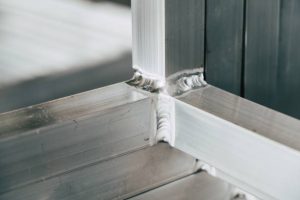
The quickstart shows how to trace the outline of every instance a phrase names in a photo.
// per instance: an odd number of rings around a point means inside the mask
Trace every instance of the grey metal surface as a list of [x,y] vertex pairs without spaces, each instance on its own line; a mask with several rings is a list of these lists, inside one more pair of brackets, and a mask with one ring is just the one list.
[[28,185],[56,177],[63,174],[67,174],[85,167],[131,151],[146,147],[149,143],[149,136],[154,135],[155,119],[155,113],[152,100],[134,90],[125,84],[121,83],[100,89],[69,97],[55,101],[0,115],[0,194]]
[[279,55],[278,59],[277,76],[276,82],[277,92],[276,96],[278,99],[276,103],[275,108],[283,112],[298,118],[300,120],[300,81],[299,77],[300,71],[300,58],[299,54],[300,50],[300,40],[299,36],[300,26],[300,2],[295,0],[290,1],[281,1],[281,11],[279,41],[279,47],[278,51]]
[[132,0],[133,24],[133,65],[135,69],[138,69],[157,78],[163,79],[168,76],[179,71],[203,67],[204,59],[204,15],[205,7],[204,0],[187,0],[183,1],[177,0]]
[[231,186],[227,183],[219,179],[213,177],[204,172],[200,172],[202,173],[195,174],[160,187],[145,193],[129,199],[132,200],[159,200],[163,199],[182,200],[197,200],[201,199],[206,200],[230,200],[232,195],[232,190]]
[[178,98],[182,101],[211,114],[219,117],[227,121],[252,131],[265,137],[276,141],[296,150],[300,150],[300,121],[296,119],[275,111],[255,103],[232,94],[225,91],[209,85],[209,86],[193,91],[186,95]]
[[183,70],[199,68],[204,66],[204,40],[205,6],[205,0],[165,0],[165,46],[166,62],[165,60],[166,68],[166,76],[169,76],[175,73]]
[[244,36],[243,29],[244,23],[243,19],[244,11],[244,0],[208,0],[206,7],[206,53],[205,51],[206,59],[205,69],[206,75],[206,80],[211,84],[225,90],[229,91],[238,95],[241,95],[242,79],[242,68],[243,62],[242,60]]
[[[244,97],[251,100],[300,119],[300,108],[299,104],[300,96],[299,90],[300,84],[299,73],[299,65],[300,61],[298,55],[300,44],[298,33],[300,29],[300,3],[296,0],[285,1],[275,0],[246,0],[242,1],[236,0],[225,1],[213,0],[208,0],[206,7],[206,63],[206,80],[211,84]],[[243,25],[246,29],[242,32]]]
[[[299,91],[300,83],[298,76],[299,72],[299,57],[298,55],[300,43],[298,33],[300,29],[299,17],[300,3],[296,0],[291,1],[269,0],[261,1],[257,0],[237,1],[236,0],[223,2],[219,1],[207,1],[206,38],[207,38],[206,55],[206,77],[208,82],[216,86],[236,94],[242,95],[246,98],[298,118],[300,118],[300,108],[299,103],[300,95]],[[243,26],[245,26],[245,33],[240,32]],[[243,41],[245,44],[244,49],[240,47]],[[243,13],[245,10],[245,22],[243,22]],[[246,2],[246,9],[243,8],[243,2]],[[242,93],[238,92],[240,87]],[[240,62],[244,59],[244,63]]]
[[[266,0],[262,1],[258,0],[247,0],[246,21],[246,31],[247,37],[246,37],[245,58],[245,97],[251,100],[270,107],[274,107],[275,102],[279,94],[277,94],[278,78],[278,54],[279,48],[278,44],[279,40],[279,34],[280,4],[280,0]],[[280,106],[283,107],[288,106],[286,103]]]
[[299,190],[300,168],[300,124],[299,120],[295,119],[213,87],[208,85],[207,87],[193,91],[175,101],[175,114],[176,132],[175,147],[200,159],[215,167],[221,171],[217,175],[252,194],[264,199],[300,199],[300,194]]
[[85,117],[94,115],[104,110],[131,103],[140,100],[146,99],[148,97],[136,91],[125,83],[120,83],[98,89],[60,99],[14,111],[0,114],[0,138],[15,137],[21,136],[28,131],[63,122],[69,122],[81,117]]
[[175,180],[180,177],[188,175],[194,171],[195,163],[195,159],[181,152],[170,147],[166,144],[160,144],[156,146],[145,148],[125,155],[101,162],[94,163],[71,172],[32,184],[0,195],[0,199],[7,200],[19,199],[30,200],[51,199],[55,200],[60,199],[68,199],[72,200],[79,199],[108,199],[123,199],[152,188]]

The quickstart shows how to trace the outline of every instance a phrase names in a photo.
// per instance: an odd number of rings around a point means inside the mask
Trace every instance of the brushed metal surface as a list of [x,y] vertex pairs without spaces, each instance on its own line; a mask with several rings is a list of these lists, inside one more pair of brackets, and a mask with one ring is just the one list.
[[287,1],[273,0],[267,0],[263,1],[255,0],[247,1],[247,45],[245,49],[245,97],[251,100],[300,119],[300,108],[299,104],[300,96],[299,89],[300,85],[299,72],[299,67],[300,61],[298,53],[300,49],[300,42],[298,34],[300,30],[300,2],[296,0]]
[[0,139],[10,137],[17,137],[20,135],[25,134],[35,129],[65,121],[71,121],[77,118],[92,115],[103,110],[147,98],[146,96],[136,91],[125,83],[121,83],[93,90],[79,94],[70,96],[60,99],[41,104],[10,112],[0,114]]
[[179,71],[203,67],[204,59],[204,34],[205,4],[204,0],[187,0],[183,1],[179,0],[132,0],[133,28],[133,67],[153,76],[163,79]]
[[263,199],[287,199],[296,200],[300,198],[299,186],[300,172],[300,121],[290,117],[236,96],[211,86],[207,87],[193,91],[183,97],[178,98],[182,101],[175,100],[175,106],[176,134],[175,147],[217,168],[217,175],[248,192]]
[[300,66],[300,58],[299,54],[300,50],[300,40],[299,36],[300,28],[300,2],[296,0],[291,0],[289,1],[281,1],[281,8],[280,12],[281,16],[280,22],[279,45],[279,49],[278,51],[279,55],[278,59],[277,76],[277,87],[278,91],[277,96],[278,100],[275,106],[275,109],[300,119],[300,91],[300,81],[299,77],[300,71],[299,64]]
[[183,176],[186,176],[194,171],[195,167],[195,159],[177,150],[170,147],[166,144],[159,144],[152,147],[148,147],[128,154],[105,161],[96,163],[90,165],[60,176],[53,177],[47,180],[42,180],[39,182],[0,195],[0,199],[6,200],[8,199],[12,200],[16,199],[31,200],[51,199],[55,200],[60,199],[68,199],[73,200],[80,199],[108,199],[124,199],[150,189],[177,179]]
[[0,115],[0,194],[35,183],[40,182],[72,172],[93,164],[99,162],[139,149],[143,148],[149,145],[149,136],[154,135],[155,127],[155,111],[153,107],[153,101],[145,96],[137,92],[125,84],[121,83],[107,87],[39,105]]
[[[245,51],[245,98],[270,107],[274,107],[278,94],[276,94],[277,90],[278,63],[279,39],[279,29],[280,25],[279,21],[280,17],[280,8],[281,0],[266,0],[262,1],[258,0],[248,0],[246,6],[247,6],[246,15],[246,31],[247,37],[245,38],[246,42]],[[283,107],[288,105],[282,105]]]
[[233,93],[240,95],[241,93],[241,81],[243,60],[242,60],[244,37],[243,29],[244,1],[242,0],[207,0],[206,11],[207,15],[206,20],[206,53],[205,51],[206,59],[205,69],[206,75],[206,81],[215,86]]
[[206,200],[230,200],[232,196],[232,190],[231,185],[219,179],[213,177],[204,172],[201,172],[181,179],[160,187],[145,193],[129,199],[132,200],[159,200],[163,199],[180,200],[197,200],[201,199]]
[[191,92],[187,95],[177,98],[180,100],[204,111],[217,116],[225,120],[242,127],[254,132],[267,138],[271,139],[296,150],[300,150],[300,122],[299,120],[288,116],[255,103],[232,94],[225,91],[209,85],[209,86]]
[[132,35],[133,67],[149,74],[157,76],[159,78],[165,78],[165,19],[165,0],[131,0],[132,16],[132,24],[133,28]]
[[165,69],[167,77],[177,72],[190,69],[194,69],[204,67],[204,39],[205,7],[205,0],[165,0],[165,35],[166,69]]

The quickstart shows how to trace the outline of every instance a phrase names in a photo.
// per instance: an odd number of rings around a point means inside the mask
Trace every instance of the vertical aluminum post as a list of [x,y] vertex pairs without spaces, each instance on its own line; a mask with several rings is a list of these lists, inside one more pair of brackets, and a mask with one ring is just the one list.
[[203,66],[204,54],[204,0],[132,0],[133,24],[133,66],[134,68],[147,76],[154,77],[157,79],[163,79],[175,73],[185,70],[198,70]]

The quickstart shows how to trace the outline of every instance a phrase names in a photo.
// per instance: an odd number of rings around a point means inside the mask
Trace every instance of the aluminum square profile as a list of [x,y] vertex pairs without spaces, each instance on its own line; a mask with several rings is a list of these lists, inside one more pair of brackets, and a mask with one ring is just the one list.
[[194,172],[195,166],[195,159],[192,157],[178,150],[170,148],[167,144],[159,144],[153,147],[146,147],[139,150],[109,159],[103,162],[99,162],[88,165],[77,170],[37,182],[0,194],[0,200],[13,200],[17,199],[28,200],[38,200],[42,199],[55,200],[59,199],[70,200],[80,200],[84,199],[95,200],[127,199],[128,198],[168,183],[189,175]]
[[163,199],[182,200],[197,200],[201,199],[206,200],[227,200],[231,199],[233,190],[231,185],[217,178],[211,176],[205,172],[199,172],[201,173],[194,174],[155,189],[137,196],[129,199],[130,200],[159,200]]
[[78,170],[86,166],[113,158],[117,156],[149,146],[149,137],[155,133],[155,115],[152,99],[138,92],[133,88],[124,83],[120,83],[107,87],[72,96],[0,115],[0,194],[20,188],[74,171]]
[[38,105],[37,105],[0,115],[0,200],[13,199],[87,199],[124,199],[192,174],[197,170],[197,162],[193,157],[170,147],[166,144],[160,144],[150,147],[151,138],[156,134],[156,112],[154,99],[125,83],[121,83]]
[[169,76],[180,71],[186,70],[199,69],[203,67],[204,43],[204,10],[205,4],[204,0],[132,0],[133,32],[133,67],[147,76],[154,77],[160,79],[164,79]]
[[203,88],[192,91],[178,98],[175,102],[175,140],[174,147],[179,149],[209,164],[217,169],[216,175],[222,178],[244,190],[262,199],[283,199],[296,200],[300,199],[300,124],[299,120],[293,118],[254,103],[219,89],[212,86],[208,86]]

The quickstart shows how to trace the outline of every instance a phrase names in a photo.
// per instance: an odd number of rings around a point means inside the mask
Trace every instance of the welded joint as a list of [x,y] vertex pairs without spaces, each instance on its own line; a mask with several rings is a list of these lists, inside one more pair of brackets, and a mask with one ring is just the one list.
[[201,69],[186,70],[176,73],[168,77],[167,80],[162,79],[138,70],[135,71],[132,79],[126,82],[130,85],[141,89],[147,91],[167,94],[171,96],[176,96],[181,95],[191,90],[206,86],[207,82],[204,80],[203,69],[199,68]]
[[216,177],[216,173],[217,175],[216,169],[212,166],[202,161],[198,160],[197,159],[196,167],[196,171],[200,172],[204,172],[203,171],[207,173],[212,176]]
[[[235,187],[234,186],[231,192],[231,196],[230,200],[259,200],[259,199],[252,195],[246,192],[239,188]],[[203,172],[207,173],[212,176],[215,177],[217,177],[218,176],[216,168],[204,162],[197,159],[196,162],[195,169],[196,167],[195,171],[199,172]]]
[[201,74],[188,76],[189,77],[183,77],[178,80],[177,79],[177,84],[178,88],[177,88],[179,92],[185,92],[190,90],[194,88],[202,87],[208,84],[204,81],[204,78],[202,72]]
[[259,199],[252,195],[236,187],[236,188],[233,189],[232,194],[231,200],[259,200]]
[[167,89],[168,93],[172,96],[176,96],[181,95],[191,90],[206,86],[208,84],[207,83],[204,79],[203,70],[201,69],[196,69],[192,70],[187,70],[180,72],[177,73],[168,77],[167,83]]
[[162,141],[168,143],[172,146],[176,145],[175,144],[175,104],[173,96],[181,95],[182,94],[193,89],[206,86],[207,84],[203,77],[203,73],[202,69],[197,69],[193,70],[186,70],[175,74],[169,77],[166,81],[146,73],[136,70],[132,79],[127,82],[130,85],[141,89],[145,91],[153,93],[155,92],[157,97],[156,102],[157,129],[156,134],[151,140],[150,144],[155,144]]
[[150,75],[143,73],[140,71],[136,70],[134,73],[133,78],[127,82],[130,85],[141,89],[146,91],[153,92],[157,92],[161,90],[165,85],[165,81]]
[[169,143],[169,145],[174,146],[175,144],[175,108],[174,99],[168,95],[160,94],[157,97],[156,116],[157,114],[157,130],[155,138],[156,143],[160,142],[161,141]]

